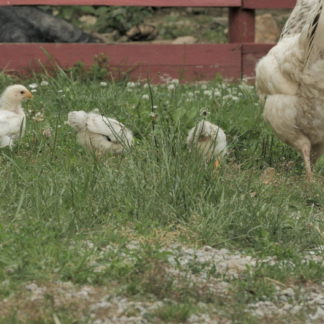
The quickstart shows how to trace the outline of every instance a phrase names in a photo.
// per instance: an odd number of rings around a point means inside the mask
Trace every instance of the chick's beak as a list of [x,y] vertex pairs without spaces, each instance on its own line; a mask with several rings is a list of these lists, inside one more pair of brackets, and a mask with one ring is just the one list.
[[25,98],[33,98],[33,96],[31,92],[30,91],[26,91],[24,95]]

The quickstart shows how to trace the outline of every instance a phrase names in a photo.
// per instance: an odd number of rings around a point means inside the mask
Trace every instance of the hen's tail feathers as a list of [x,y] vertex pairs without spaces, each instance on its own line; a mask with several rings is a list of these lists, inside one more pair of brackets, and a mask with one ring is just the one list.
[[316,4],[316,8],[311,16],[307,29],[302,33],[304,33],[306,49],[305,52],[305,56],[304,67],[308,66],[323,56],[324,52],[324,9],[324,0],[317,0]]
[[[107,126],[112,133],[113,135],[111,140],[116,143],[117,143],[121,144],[124,148],[128,148],[132,145],[133,139],[133,133],[122,124],[117,121],[112,121],[112,119],[106,118],[102,115],[101,116],[103,121]],[[118,128],[116,126],[117,124]]]

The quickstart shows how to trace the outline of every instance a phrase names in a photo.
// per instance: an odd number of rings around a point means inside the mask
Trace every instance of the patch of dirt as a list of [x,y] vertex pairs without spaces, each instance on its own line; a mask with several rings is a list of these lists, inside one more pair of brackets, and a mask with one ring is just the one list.
[[78,287],[70,282],[61,282],[41,283],[31,282],[23,287],[23,289],[17,293],[0,301],[0,318],[5,319],[10,317],[14,314],[16,319],[23,323],[30,322],[34,323],[46,320],[53,321],[53,314],[58,311],[63,312],[67,312],[72,319],[79,319],[89,310],[89,304],[95,303],[109,291],[106,287],[102,287],[84,286]]

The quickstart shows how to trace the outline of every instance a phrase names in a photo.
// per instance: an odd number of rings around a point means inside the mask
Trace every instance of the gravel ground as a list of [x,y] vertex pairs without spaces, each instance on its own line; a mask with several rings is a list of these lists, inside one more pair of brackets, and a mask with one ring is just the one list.
[[[13,309],[17,309],[18,317],[23,321],[30,318],[29,310],[37,308],[40,313],[44,309],[50,296],[54,308],[66,307],[70,309],[78,321],[81,313],[86,322],[97,324],[124,323],[152,323],[152,314],[171,302],[167,299],[158,300],[157,296],[133,297],[124,297],[114,286],[108,287],[85,285],[79,286],[70,282],[59,282],[41,283],[32,282],[25,285],[22,292],[0,301],[0,318],[9,314]],[[194,284],[195,288],[206,290],[224,300],[229,297],[233,280],[237,280],[243,272],[252,271],[257,262],[253,257],[225,249],[218,250],[208,246],[198,249],[186,247],[176,244],[160,249],[167,254],[166,272],[176,283],[185,278]],[[274,280],[273,283],[276,290],[275,297],[270,300],[264,300],[247,304],[244,311],[261,320],[276,317],[285,317],[302,313],[307,313],[309,323],[324,323],[324,282],[320,285],[310,285],[303,287],[286,286]],[[135,241],[126,245],[121,252],[117,246],[110,245],[102,248],[91,262],[94,272],[104,272],[110,264],[109,255],[120,252],[125,263],[131,264],[142,246]],[[186,323],[231,323],[226,313],[222,313],[222,310],[213,309],[211,304],[200,302],[198,306],[198,311],[190,316]],[[316,252],[312,251],[305,258],[305,262],[310,260],[323,261],[323,257]],[[87,241],[84,245],[84,251],[95,247],[92,243]],[[269,258],[262,261],[274,264],[275,260]],[[54,322],[58,324],[61,322],[54,313]],[[9,282],[1,282],[3,286]],[[194,271],[198,265],[199,271]],[[214,269],[213,275],[209,274]]]

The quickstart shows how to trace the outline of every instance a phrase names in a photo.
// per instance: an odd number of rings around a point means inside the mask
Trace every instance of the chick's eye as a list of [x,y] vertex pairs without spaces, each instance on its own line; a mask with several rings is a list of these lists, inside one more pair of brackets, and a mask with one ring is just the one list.
[[19,92],[22,94],[24,94],[26,92],[22,90],[22,91]]

